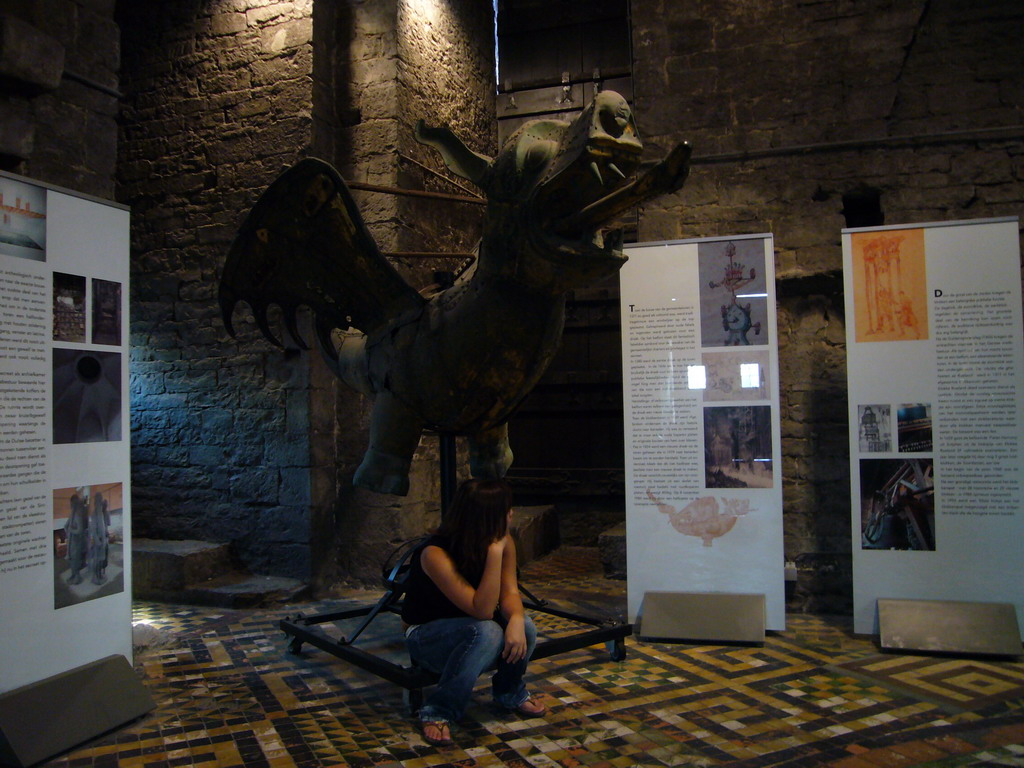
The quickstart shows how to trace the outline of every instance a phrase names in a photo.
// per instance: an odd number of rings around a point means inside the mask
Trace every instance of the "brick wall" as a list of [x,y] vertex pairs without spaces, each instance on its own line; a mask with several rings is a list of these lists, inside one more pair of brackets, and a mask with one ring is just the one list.
[[[493,22],[490,5],[471,0],[432,4],[402,0],[379,0],[348,4],[336,10],[336,50],[333,73],[334,161],[348,180],[464,194],[421,166],[450,177],[438,156],[415,142],[412,131],[417,120],[448,125],[477,151],[494,154]],[[323,415],[314,426],[333,416],[337,499],[324,560],[323,583],[341,578],[379,584],[381,562],[399,542],[421,534],[440,519],[439,437],[424,435],[412,463],[410,493],[405,497],[384,496],[352,487],[352,477],[368,444],[369,400],[336,384],[333,401],[321,400]],[[381,249],[390,252],[426,251],[455,252],[471,250],[480,233],[481,212],[475,207],[356,191],[354,195]],[[434,271],[454,269],[458,260],[398,258],[392,261],[401,274],[417,289],[434,283]]]
[[304,578],[310,577],[310,376],[307,356],[270,347],[255,331],[248,312],[237,312],[238,341],[226,336],[215,298],[219,273],[236,228],[259,192],[285,168],[307,153],[311,139],[312,0],[254,4],[221,0],[191,0],[179,3],[120,3],[124,98],[119,164],[118,198],[132,207],[132,317],[133,503],[135,531],[142,536],[230,541],[242,564],[255,571]]
[[846,225],[844,195],[870,189],[878,194],[886,225],[1024,214],[1024,61],[1024,8],[1011,0],[966,4],[949,0],[751,3],[740,0],[678,4],[663,0],[632,0],[637,120],[655,154],[684,139],[694,144],[695,168],[682,192],[643,208],[640,220],[641,240],[765,232],[775,233],[781,367],[785,548],[801,569],[796,608],[844,613],[850,607],[850,511],[840,230]]

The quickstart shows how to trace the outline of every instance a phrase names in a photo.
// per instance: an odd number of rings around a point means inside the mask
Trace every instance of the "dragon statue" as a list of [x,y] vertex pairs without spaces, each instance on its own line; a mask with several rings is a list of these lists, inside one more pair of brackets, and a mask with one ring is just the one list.
[[232,311],[240,300],[249,304],[258,327],[269,340],[280,345],[269,324],[268,307],[278,305],[288,335],[304,348],[295,313],[301,305],[312,309],[316,338],[329,368],[351,388],[374,397],[369,447],[353,479],[354,484],[382,493],[406,495],[411,458],[424,428],[468,437],[471,474],[476,477],[503,477],[513,460],[506,428],[511,414],[538,382],[559,347],[567,292],[616,273],[625,261],[619,232],[603,231],[613,218],[646,199],[680,189],[688,175],[690,148],[684,142],[631,183],[626,180],[639,168],[642,147],[630,107],[619,94],[602,91],[573,122],[541,119],[524,124],[493,159],[472,151],[447,128],[417,124],[416,140],[437,150],[450,170],[475,184],[487,194],[486,219],[476,261],[447,288],[428,296],[414,290],[382,255],[363,222],[344,181],[330,165],[312,158],[300,161],[269,186],[244,221],[229,252],[220,283],[219,300],[226,328],[233,336]]

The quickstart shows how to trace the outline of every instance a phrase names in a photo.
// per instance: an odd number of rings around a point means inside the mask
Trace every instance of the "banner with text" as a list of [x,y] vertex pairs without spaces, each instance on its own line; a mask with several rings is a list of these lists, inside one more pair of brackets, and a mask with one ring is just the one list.
[[628,606],[630,621],[634,620],[646,591],[765,594],[767,629],[785,629],[785,611],[780,430],[773,241],[769,234],[628,246],[629,260],[620,272],[625,428]]
[[0,693],[49,677],[118,652],[132,660],[129,505],[128,342],[129,212],[123,207],[0,172],[0,520],[0,641],[4,662],[0,667]]
[[878,633],[876,603],[878,598],[1013,602],[1024,632],[1024,562],[1019,551],[1024,532],[1021,443],[1024,432],[1024,343],[1018,226],[1016,218],[843,230],[844,273],[847,327],[855,632]]

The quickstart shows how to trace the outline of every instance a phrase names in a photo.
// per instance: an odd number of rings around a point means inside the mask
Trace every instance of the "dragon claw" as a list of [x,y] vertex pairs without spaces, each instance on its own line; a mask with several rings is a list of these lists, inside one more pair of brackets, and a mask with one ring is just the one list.
[[286,329],[290,337],[300,349],[308,350],[309,346],[298,329],[298,323],[296,310],[293,306],[285,312]]
[[283,348],[284,345],[271,330],[267,313],[268,309],[268,305],[261,306],[252,308],[253,316],[258,327],[265,337],[276,346]]
[[315,332],[322,353],[332,361],[337,361],[338,357],[337,349],[335,347],[332,336],[334,328],[333,324],[317,320],[315,323]]
[[233,326],[233,311],[237,301],[233,294],[226,286],[222,285],[220,289],[219,300],[219,304],[221,311],[221,318],[226,330],[231,337],[235,337],[235,330]]

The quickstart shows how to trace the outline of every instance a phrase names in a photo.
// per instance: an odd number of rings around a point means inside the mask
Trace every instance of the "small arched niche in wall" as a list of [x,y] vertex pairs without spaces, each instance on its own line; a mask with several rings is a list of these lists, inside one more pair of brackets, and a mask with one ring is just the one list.
[[884,213],[882,209],[879,190],[862,184],[842,195],[843,209],[839,212],[844,216],[847,228],[854,228],[880,226],[884,224]]

